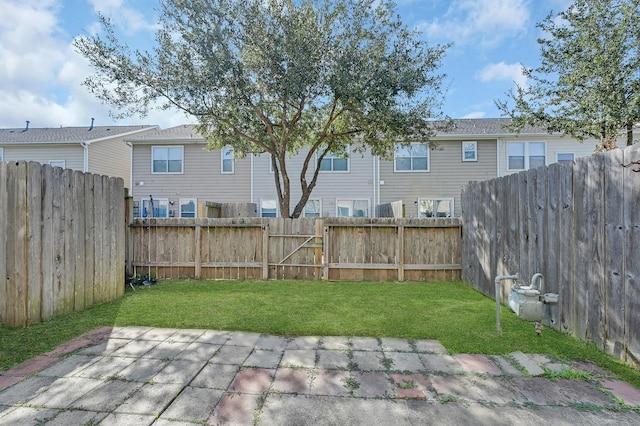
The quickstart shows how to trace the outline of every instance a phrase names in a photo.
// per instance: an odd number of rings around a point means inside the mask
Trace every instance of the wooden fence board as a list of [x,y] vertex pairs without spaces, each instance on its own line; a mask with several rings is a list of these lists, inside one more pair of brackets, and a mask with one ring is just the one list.
[[28,269],[28,323],[34,323],[42,321],[42,301],[42,238],[42,167],[37,163],[29,162],[27,165],[27,174],[28,184],[26,195],[28,196],[27,219],[28,226],[27,245],[28,257],[27,261]]
[[[127,227],[128,215],[127,205],[125,200],[125,203],[115,203],[118,209],[115,234],[117,235],[117,244],[116,249],[112,256],[115,260],[116,286],[116,298],[121,298],[124,294],[125,286],[126,264],[125,260],[126,256],[127,244],[126,231]],[[116,193],[113,195],[114,199],[119,199],[126,200],[125,196],[124,180],[117,177],[115,184]],[[124,252],[125,256],[122,255]]]
[[589,223],[592,227],[588,231],[590,238],[590,252],[588,258],[590,262],[591,271],[589,275],[590,295],[589,303],[591,307],[589,311],[588,335],[590,336],[590,341],[594,342],[600,349],[604,349],[605,333],[605,321],[604,314],[606,299],[604,292],[605,275],[604,271],[605,253],[604,255],[605,226],[604,203],[603,204],[605,179],[604,157],[601,153],[589,157],[590,163],[588,181],[590,212],[590,218]]
[[605,172],[604,193],[606,197],[604,222],[605,248],[606,257],[604,266],[605,270],[604,293],[606,297],[606,303],[604,307],[604,314],[606,319],[605,330],[605,351],[619,359],[624,359],[625,321],[625,267],[624,263],[625,255],[624,177],[624,169],[619,165],[624,163],[623,151],[617,149],[605,157]]
[[52,202],[52,237],[53,241],[52,260],[54,266],[52,295],[53,307],[54,312],[65,313],[64,300],[64,238],[64,191],[63,170],[54,166],[53,171],[52,185],[54,192]]
[[8,201],[15,207],[13,215],[9,215],[9,223],[15,223],[10,228],[8,238],[13,241],[8,246],[7,253],[9,257],[7,268],[8,276],[13,278],[12,283],[8,288],[9,300],[9,309],[8,316],[10,320],[18,324],[28,324],[28,310],[27,306],[28,290],[28,271],[24,268],[28,259],[27,250],[27,223],[23,218],[27,209],[27,175],[26,164],[22,162],[15,166],[15,171],[12,179],[8,182],[10,186]]
[[53,317],[55,313],[54,294],[55,270],[54,249],[53,204],[55,187],[54,186],[53,169],[50,167],[43,167],[42,175],[43,179],[43,200],[42,204],[43,208],[42,249],[42,301],[41,305],[42,319],[45,320]]
[[86,296],[85,287],[85,263],[86,256],[85,237],[85,233],[87,226],[85,220],[85,214],[86,208],[84,195],[85,193],[85,174],[76,170],[73,174],[72,201],[74,216],[73,222],[74,226],[73,243],[75,255],[74,286],[74,310],[77,311],[85,309],[86,303],[85,294]]
[[536,169],[536,203],[535,201],[536,211],[535,221],[536,227],[536,250],[535,254],[536,260],[536,267],[533,271],[538,271],[548,276],[547,264],[543,261],[549,249],[549,244],[547,232],[549,224],[549,210],[547,205],[549,196],[547,182],[547,170],[541,167]]
[[588,340],[589,309],[579,309],[581,307],[590,305],[589,282],[589,262],[592,221],[590,210],[589,193],[587,189],[590,171],[589,158],[577,159],[573,167],[574,186],[573,198],[574,202],[573,219],[573,226],[575,238],[574,243],[575,256],[576,260],[573,273],[574,278],[573,301],[573,321],[572,333],[582,340]]
[[84,298],[85,306],[90,306],[94,304],[94,289],[96,284],[95,269],[95,260],[96,249],[95,244],[96,240],[95,211],[96,202],[95,197],[95,183],[92,175],[87,174],[84,178],[84,202],[85,206],[84,215],[84,221],[86,226],[84,234],[85,259],[84,270]]
[[573,297],[575,278],[574,274],[575,262],[575,234],[573,226],[573,191],[574,177],[573,173],[574,169],[572,165],[561,165],[562,170],[560,178],[560,195],[561,209],[559,215],[559,222],[558,226],[562,237],[559,245],[561,254],[560,283],[563,285],[559,289],[559,326],[561,331],[566,332],[571,332],[572,324],[576,321],[573,308],[574,301]]
[[7,168],[8,163],[0,161],[0,324],[7,323],[8,286],[9,282],[8,277],[7,263],[8,243],[8,208],[4,207],[9,205],[7,190],[8,176]]
[[101,303],[107,300],[108,294],[105,282],[105,261],[104,259],[108,252],[105,249],[105,235],[103,231],[107,223],[107,217],[106,212],[108,205],[104,202],[105,198],[105,190],[103,186],[103,181],[101,176],[96,175],[93,177],[94,185],[94,214],[95,232],[94,236],[95,240],[95,254],[94,271],[95,275],[94,298],[94,303]]
[[62,198],[63,210],[63,214],[62,237],[64,246],[63,251],[62,276],[61,281],[62,289],[62,304],[64,313],[69,313],[74,310],[75,302],[75,287],[74,283],[75,271],[75,258],[74,235],[76,231],[74,228],[74,219],[75,213],[73,207],[73,170],[64,168],[62,177],[64,188],[64,194]]
[[[560,213],[562,209],[561,194],[561,164],[555,163],[548,167],[548,176],[546,176],[546,192],[547,196],[546,203],[545,243],[545,248],[541,256],[542,264],[544,268],[545,288],[545,292],[555,293],[559,294],[561,276],[560,272],[565,262],[564,258],[565,254],[560,249],[560,243],[562,238],[560,224]],[[550,305],[545,307],[543,318],[543,324],[556,328],[559,327],[559,305]]]
[[529,262],[528,241],[529,237],[528,230],[528,182],[528,174],[524,172],[516,175],[518,179],[518,213],[516,246],[519,254],[519,265],[518,269],[521,279],[525,280],[532,275],[530,273]]
[[[624,203],[623,208],[626,220],[627,227],[624,239],[624,245],[626,249],[625,258],[625,297],[626,303],[625,310],[626,324],[625,329],[627,338],[626,342],[627,360],[633,362],[636,366],[640,361],[640,315],[637,314],[640,310],[640,264],[639,260],[640,246],[640,199],[640,173],[632,171],[632,168],[625,168],[624,173]],[[624,159],[625,164],[640,160],[640,145],[637,144],[625,150]]]
[[537,197],[538,187],[538,180],[537,169],[531,169],[526,172],[528,184],[527,187],[527,196],[526,203],[527,209],[525,210],[526,218],[526,222],[522,225],[526,227],[527,241],[526,248],[526,252],[528,271],[522,278],[524,282],[529,282],[531,277],[536,273],[540,272],[540,268],[538,260],[539,245]]

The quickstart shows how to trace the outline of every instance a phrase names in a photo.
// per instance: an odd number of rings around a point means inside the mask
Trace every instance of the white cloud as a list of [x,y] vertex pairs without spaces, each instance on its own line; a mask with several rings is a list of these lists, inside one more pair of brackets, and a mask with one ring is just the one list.
[[158,25],[153,22],[148,22],[147,17],[139,11],[126,6],[122,0],[89,0],[95,11],[100,13],[111,19],[113,23],[117,25],[127,36],[131,36],[143,31],[154,31]]
[[[72,40],[78,34],[69,34],[62,24],[60,13],[65,13],[57,0],[0,0],[0,8],[3,17],[0,21],[0,128],[21,128],[28,119],[33,127],[49,127],[89,125],[92,117],[96,118],[96,125],[152,123],[165,127],[190,122],[183,114],[170,111],[152,111],[147,118],[133,117],[115,122],[109,115],[109,108],[98,101],[81,83],[92,71],[86,59],[76,52]],[[122,2],[113,0],[108,3],[100,2],[116,15]],[[88,15],[83,22],[77,26],[89,26],[94,18]],[[125,15],[134,20],[136,13],[132,10],[125,10]],[[137,28],[149,28],[142,18]]]
[[506,38],[512,37],[526,30],[530,19],[529,0],[453,0],[442,18],[419,24],[418,28],[426,34],[428,38],[453,41],[457,44],[479,43],[485,46],[494,46]]
[[508,81],[513,82],[518,86],[522,88],[528,88],[527,78],[522,72],[522,65],[518,63],[512,64],[507,64],[503,62],[491,64],[482,69],[477,75],[476,78],[482,82],[503,81]]
[[465,119],[473,119],[484,118],[486,114],[485,112],[478,111],[474,111],[463,116],[462,118]]

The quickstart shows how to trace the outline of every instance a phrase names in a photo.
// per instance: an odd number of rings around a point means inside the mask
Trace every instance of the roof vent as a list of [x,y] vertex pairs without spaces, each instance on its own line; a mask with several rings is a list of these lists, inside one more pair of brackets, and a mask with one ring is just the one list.
[[28,131],[30,122],[29,120],[26,120],[26,126],[24,130],[22,131],[24,132]]
[[91,124],[89,129],[87,130],[90,131],[93,129],[94,125],[94,120],[96,119],[92,118],[91,119]]

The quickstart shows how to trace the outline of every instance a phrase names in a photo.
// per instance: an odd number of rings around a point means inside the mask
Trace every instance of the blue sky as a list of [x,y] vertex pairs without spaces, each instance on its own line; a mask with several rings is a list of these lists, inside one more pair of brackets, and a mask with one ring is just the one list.
[[[158,0],[0,0],[2,15],[0,22],[0,128],[21,128],[28,119],[33,127],[81,126],[89,124],[93,116],[97,125],[120,124],[157,124],[164,128],[193,121],[179,112],[153,111],[145,118],[137,117],[116,121],[109,117],[108,108],[97,101],[80,83],[92,71],[84,59],[72,47],[73,38],[99,30],[95,11],[99,10],[115,23],[131,47],[149,46],[152,40],[158,6]],[[558,12],[570,5],[570,0],[397,0],[397,12],[409,27],[418,29],[429,43],[454,43],[445,56],[440,71],[446,74],[445,86],[447,90],[443,112],[453,118],[500,117],[494,102],[514,87],[514,81],[521,85],[528,84],[520,72],[521,64],[531,67],[539,64],[539,50],[536,40],[542,35],[536,25],[551,11]]]

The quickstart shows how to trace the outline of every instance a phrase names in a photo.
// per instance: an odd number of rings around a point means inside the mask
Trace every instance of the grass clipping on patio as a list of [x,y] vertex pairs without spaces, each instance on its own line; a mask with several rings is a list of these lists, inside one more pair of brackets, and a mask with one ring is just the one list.
[[175,280],[161,282],[149,288],[140,288],[136,292],[128,290],[122,299],[48,321],[18,329],[0,328],[0,369],[4,369],[52,349],[61,343],[99,326],[141,326],[249,331],[288,336],[310,335],[325,336],[364,336],[438,340],[452,353],[507,354],[514,351],[530,353],[547,353],[565,360],[582,359],[594,362],[640,387],[640,373],[603,353],[593,346],[548,328],[539,337],[533,324],[522,321],[504,307],[501,316],[503,335],[499,338],[496,331],[495,302],[461,282],[405,283],[270,281],[231,281]]

